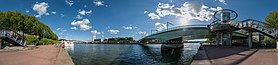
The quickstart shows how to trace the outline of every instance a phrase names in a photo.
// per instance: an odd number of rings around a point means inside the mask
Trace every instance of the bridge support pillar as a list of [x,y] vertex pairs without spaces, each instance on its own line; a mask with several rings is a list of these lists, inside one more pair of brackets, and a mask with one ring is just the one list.
[[252,31],[248,31],[248,44],[249,48],[252,48],[252,34],[253,32]]
[[227,45],[230,47],[232,46],[232,32],[228,32],[228,33]]
[[161,46],[161,50],[165,51],[166,50],[170,50],[183,48],[184,45],[182,44],[162,44]]
[[219,40],[219,32],[216,32],[216,43],[218,47],[220,43]]
[[221,34],[220,37],[220,41],[221,43],[219,44],[224,45],[224,39],[223,41],[224,37],[224,36],[223,32],[219,33]]
[[[220,32],[217,32],[216,35],[216,41],[217,45],[218,45],[222,44],[220,45],[225,46],[231,47],[232,45],[232,32],[224,31]],[[219,38],[220,38],[220,39],[219,40]]]

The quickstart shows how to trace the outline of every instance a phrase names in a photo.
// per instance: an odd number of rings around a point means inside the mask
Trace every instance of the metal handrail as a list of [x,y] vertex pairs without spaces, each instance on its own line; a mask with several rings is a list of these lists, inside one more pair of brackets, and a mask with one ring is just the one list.
[[[25,41],[23,36],[13,30],[6,28],[0,28],[0,35],[1,37],[5,37],[10,39],[14,41],[15,42],[20,45],[25,46]],[[22,41],[23,41],[23,42],[22,43]]]
[[[173,30],[184,28],[195,27],[201,27],[202,26],[207,27],[207,25],[181,25],[183,26],[178,26],[170,28],[167,29],[169,30],[166,29],[159,31],[153,34],[155,34],[160,33]],[[152,34],[148,36],[154,35]]]
[[[251,19],[246,19],[248,20],[241,21],[245,24],[249,24],[245,26],[248,26],[255,29],[268,34],[269,35],[273,36],[273,37],[277,38],[277,31],[278,29],[270,25],[260,21]],[[271,28],[267,28],[266,25],[270,27]],[[249,23],[250,22],[252,23]],[[261,29],[258,29],[259,28]]]
[[[229,24],[235,27],[240,28],[250,28],[255,29],[266,34],[275,37],[273,38],[277,38],[277,28],[274,27],[270,25],[260,21],[251,19],[248,19],[246,20],[234,22],[229,22]],[[271,27],[271,29],[264,27],[267,25]]]

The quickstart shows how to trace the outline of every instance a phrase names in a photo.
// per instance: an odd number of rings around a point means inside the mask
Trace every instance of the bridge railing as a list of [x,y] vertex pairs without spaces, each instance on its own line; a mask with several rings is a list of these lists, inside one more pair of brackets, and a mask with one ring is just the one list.
[[[181,25],[183,26],[179,26],[168,28],[168,30],[166,29],[164,29],[160,31],[158,31],[155,33],[153,34],[165,32],[167,31],[179,29],[193,27],[207,27],[207,25]],[[151,33],[151,35],[152,35],[152,34]]]
[[[22,45],[20,46],[25,46],[26,43],[23,36],[12,30],[4,28],[0,28],[0,37],[4,39],[5,38],[7,38],[13,41],[17,44]],[[13,42],[12,41],[12,43],[13,43]]]
[[277,28],[274,27],[270,25],[260,21],[251,19],[248,19],[241,22],[246,26],[244,27],[247,27],[252,28],[264,33],[265,33],[274,37],[277,38]]
[[[260,21],[251,19],[246,19],[248,20],[238,21],[232,21],[228,23],[229,25],[237,28],[244,29],[253,29],[257,31],[258,32],[260,32],[267,35],[272,37],[273,38],[278,38],[277,35],[278,37],[277,33],[278,33],[277,31],[278,29],[270,25]],[[212,26],[218,24],[222,24],[221,21],[215,21],[208,26]]]

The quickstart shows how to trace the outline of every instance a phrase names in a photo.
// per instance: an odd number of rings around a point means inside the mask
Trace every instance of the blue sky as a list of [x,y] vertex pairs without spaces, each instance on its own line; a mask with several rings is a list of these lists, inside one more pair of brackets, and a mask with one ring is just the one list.
[[226,9],[231,9],[235,11],[239,14],[238,20],[243,20],[249,18],[255,19],[263,21],[269,12],[278,11],[278,6],[277,1],[273,0],[211,0],[0,0],[0,11],[18,11],[22,13],[27,14],[31,16],[36,16],[39,20],[47,25],[61,38],[80,40],[92,40],[92,35],[96,35],[96,38],[124,37],[134,37],[135,39],[139,39],[146,35],[150,34],[152,28],[153,29],[162,30],[166,28],[165,26],[166,22],[170,22],[174,24],[174,26],[196,24],[206,24],[210,23],[212,19],[211,17],[213,12],[217,10]]

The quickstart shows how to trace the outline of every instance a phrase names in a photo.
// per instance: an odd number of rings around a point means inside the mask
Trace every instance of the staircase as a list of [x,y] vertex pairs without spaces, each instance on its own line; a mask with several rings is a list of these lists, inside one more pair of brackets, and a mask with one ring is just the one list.
[[25,46],[26,42],[23,36],[16,32],[6,28],[0,28],[0,39],[4,40],[12,44],[21,46]]
[[[227,24],[232,27],[235,28],[237,28],[237,30],[242,29],[249,31],[262,33],[263,34],[269,37],[274,39],[278,39],[278,37],[277,33],[278,29],[272,26],[260,21],[251,19],[246,19],[248,20],[238,21],[232,21],[224,24]],[[222,24],[221,23],[216,21],[214,22],[209,25],[210,27],[218,24]],[[270,26],[268,29],[266,26],[266,25]]]

